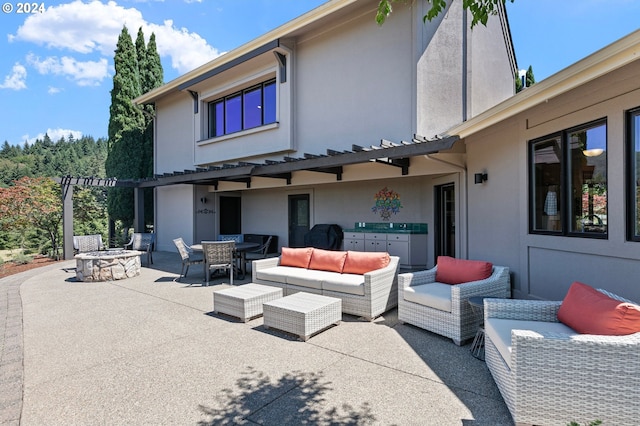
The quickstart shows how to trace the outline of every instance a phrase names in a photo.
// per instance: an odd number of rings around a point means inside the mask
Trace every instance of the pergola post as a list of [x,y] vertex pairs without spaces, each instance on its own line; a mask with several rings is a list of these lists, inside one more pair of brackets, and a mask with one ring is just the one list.
[[144,189],[139,187],[134,187],[134,232],[145,232],[144,209]]
[[63,205],[63,258],[66,260],[70,260],[74,258],[73,237],[74,234],[73,229],[73,186],[70,182],[66,182],[63,180],[61,184],[62,191]]

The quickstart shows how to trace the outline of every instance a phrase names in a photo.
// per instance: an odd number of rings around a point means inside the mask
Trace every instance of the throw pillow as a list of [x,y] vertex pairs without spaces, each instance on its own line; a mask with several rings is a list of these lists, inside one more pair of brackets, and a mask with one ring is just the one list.
[[570,327],[579,333],[601,335],[626,335],[640,332],[640,306],[614,299],[583,283],[575,281],[571,286],[560,307],[557,315],[559,321]]
[[457,284],[485,279],[491,276],[492,272],[493,264],[485,261],[458,259],[447,256],[438,256],[437,260],[436,281],[441,283],[450,284]]
[[390,261],[389,254],[386,252],[367,252],[349,251],[348,250],[342,273],[359,274],[364,274],[368,272],[386,267]]
[[341,273],[344,265],[347,254],[347,251],[331,251],[314,248],[309,267],[309,269],[329,271]]
[[280,260],[280,266],[287,266],[303,268],[308,268],[311,257],[313,252],[313,248],[296,248],[282,247],[282,252]]

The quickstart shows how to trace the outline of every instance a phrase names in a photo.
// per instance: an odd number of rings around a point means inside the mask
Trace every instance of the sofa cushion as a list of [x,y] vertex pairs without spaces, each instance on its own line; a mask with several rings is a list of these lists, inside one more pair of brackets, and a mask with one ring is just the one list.
[[323,278],[322,286],[323,290],[346,293],[356,295],[364,296],[364,276],[359,274],[336,274],[334,273]]
[[347,254],[342,273],[357,274],[364,274],[371,271],[381,269],[389,265],[390,260],[388,252],[369,252],[347,251]]
[[558,320],[582,334],[609,335],[625,335],[640,332],[640,306],[630,303],[618,301],[581,282],[573,282],[558,311]]
[[280,266],[286,266],[302,268],[308,268],[311,257],[313,252],[313,248],[296,248],[282,247],[282,254],[280,260]]
[[256,277],[260,280],[271,281],[273,282],[286,283],[287,277],[293,273],[297,271],[304,271],[307,269],[298,268],[296,267],[280,266],[270,268],[260,269],[256,271]]
[[333,251],[314,248],[309,265],[309,269],[336,272],[341,273],[347,256],[347,251]]
[[328,276],[339,275],[331,272],[309,269],[304,269],[298,268],[290,272],[286,277],[286,283],[289,285],[293,285],[321,290],[323,280]]
[[436,281],[447,284],[457,284],[485,279],[491,277],[493,265],[489,262],[474,260],[458,259],[447,256],[438,256],[437,260]]
[[403,292],[404,300],[447,312],[451,312],[451,286],[447,284],[437,283],[431,283],[414,286],[406,287]]
[[504,360],[511,369],[511,360],[512,345],[511,336],[511,330],[529,330],[538,333],[542,336],[550,336],[554,334],[579,335],[576,331],[561,323],[554,322],[506,319],[498,318],[488,318],[485,322],[485,328],[486,338],[491,340]]

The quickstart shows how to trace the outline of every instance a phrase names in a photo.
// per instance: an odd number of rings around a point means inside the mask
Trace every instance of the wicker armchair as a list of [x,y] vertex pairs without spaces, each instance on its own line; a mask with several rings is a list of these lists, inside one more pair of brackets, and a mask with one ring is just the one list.
[[83,253],[104,250],[104,246],[103,244],[102,237],[99,233],[94,235],[73,236],[73,245],[75,253]]
[[[639,387],[637,379],[640,375],[640,333],[621,336],[605,336],[557,332],[562,326],[556,317],[562,301],[545,301],[484,299],[485,326],[487,333],[485,339],[485,357],[487,365],[510,411],[515,423],[526,424],[563,425],[573,421],[583,425],[595,420],[601,420],[608,425],[637,425],[640,418]],[[500,323],[496,319],[514,320],[513,326],[506,329],[511,331],[509,356],[505,359],[492,338],[494,323]],[[598,290],[612,298],[627,302],[627,300],[603,290]]]
[[203,241],[202,243],[205,265],[205,275],[206,285],[209,286],[211,269],[228,269],[230,274],[230,284],[233,285],[234,271],[235,267],[236,267],[234,258],[235,248],[235,241],[232,240],[228,241]]
[[155,242],[155,233],[133,233],[130,241],[123,247],[127,249],[143,251],[147,253],[147,265],[153,264],[153,260],[152,256],[153,246]]
[[[505,298],[511,297],[509,268],[494,265],[491,276],[485,279],[456,285],[442,284],[435,281],[437,266],[428,270],[398,275],[398,319],[402,322],[408,323],[452,339],[457,346],[475,336],[478,325],[478,320],[467,300],[471,297],[482,296]],[[408,294],[423,293],[423,295],[434,290],[434,297],[444,303],[433,305],[411,301],[407,299],[417,300]],[[425,297],[425,299],[433,299],[433,297]]]
[[196,255],[194,256],[193,252],[189,246],[185,244],[182,238],[177,238],[173,240],[173,241],[181,257],[182,262],[182,266],[181,270],[180,275],[177,280],[178,282],[182,277],[186,277],[188,272],[189,266],[195,264],[202,264],[205,260],[200,256]]

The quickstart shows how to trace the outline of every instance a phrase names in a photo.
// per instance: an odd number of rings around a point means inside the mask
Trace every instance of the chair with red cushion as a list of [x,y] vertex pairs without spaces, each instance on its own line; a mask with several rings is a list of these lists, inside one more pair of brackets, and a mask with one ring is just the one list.
[[459,259],[443,256],[439,256],[435,267],[428,270],[398,275],[398,319],[402,322],[410,324],[452,339],[457,346],[475,337],[479,320],[468,302],[470,297],[479,296],[501,298],[509,298],[511,293],[509,268],[481,261]]

